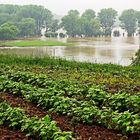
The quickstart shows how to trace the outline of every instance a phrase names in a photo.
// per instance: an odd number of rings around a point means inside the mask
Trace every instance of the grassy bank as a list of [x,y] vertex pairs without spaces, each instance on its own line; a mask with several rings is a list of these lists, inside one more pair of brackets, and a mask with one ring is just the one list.
[[6,64],[11,65],[16,64],[16,65],[20,64],[27,65],[33,65],[31,66],[35,65],[42,66],[44,67],[49,65],[53,66],[57,66],[62,67],[73,69],[82,69],[95,70],[99,68],[108,69],[111,67],[111,68],[115,70],[116,69],[121,69],[122,67],[122,66],[111,64],[94,64],[85,62],[69,61],[64,59],[58,58],[56,59],[52,57],[47,56],[41,57],[35,56],[37,57],[27,56],[10,55],[8,54],[0,54],[0,64]]
[[65,43],[57,41],[47,40],[48,41],[36,40],[17,40],[15,41],[1,41],[0,44],[1,48],[2,46],[15,47],[13,46],[20,47],[27,47],[31,46],[35,47],[44,46],[70,46],[74,44],[69,43]]
[[94,71],[115,73],[116,71],[116,74],[122,72],[122,71],[125,72],[125,71],[134,73],[135,71],[138,72],[140,71],[140,66],[128,66],[126,67],[118,65],[112,64],[94,64],[86,62],[69,61],[64,59],[59,58],[55,59],[56,58],[46,56],[44,57],[38,57],[26,56],[8,55],[4,54],[0,54],[0,64],[17,65],[29,65],[33,66],[36,65],[44,67],[48,66],[52,66],[70,69],[76,69],[80,70],[82,69],[90,71]]

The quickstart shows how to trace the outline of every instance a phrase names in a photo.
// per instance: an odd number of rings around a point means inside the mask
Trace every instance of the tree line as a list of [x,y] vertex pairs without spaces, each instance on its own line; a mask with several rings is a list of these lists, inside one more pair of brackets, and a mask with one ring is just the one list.
[[62,17],[61,21],[54,19],[54,16],[51,11],[44,7],[43,6],[31,5],[20,6],[16,5],[7,5],[1,4],[0,7],[0,39],[13,39],[19,37],[29,37],[41,35],[41,31],[43,27],[44,28],[46,29],[47,36],[50,36],[47,34],[51,34],[56,32],[59,28],[64,28],[62,29],[66,30],[67,34],[72,37],[81,36],[87,37],[100,36],[111,36],[111,33],[117,18],[119,17],[120,22],[121,22],[120,26],[124,29],[125,29],[128,34],[128,36],[132,36],[136,31],[138,29],[140,29],[140,11],[138,11],[131,9],[125,10],[120,14],[122,15],[118,16],[118,12],[115,10],[111,8],[102,9],[97,14],[94,10],[90,9],[85,10],[80,16],[80,13],[76,10],[70,10],[66,16]]
[[32,5],[19,6],[17,5],[7,5],[1,4],[0,7],[0,39],[13,39],[17,37],[27,37],[41,35],[41,31],[45,26],[46,30],[47,31],[52,31],[57,30],[58,20],[54,19],[51,11],[42,6]]
[[66,30],[68,35],[74,37],[78,35],[81,36],[83,35],[87,37],[98,36],[111,36],[112,30],[117,18],[119,19],[121,23],[119,26],[123,28],[128,34],[128,36],[133,36],[137,29],[139,29],[140,31],[140,11],[136,11],[132,9],[125,10],[120,14],[122,15],[118,16],[118,12],[115,10],[111,8],[107,8],[105,9],[101,9],[101,11],[96,15],[95,11],[91,9],[86,10],[80,17],[80,13],[76,10],[70,10],[67,15],[62,18],[62,27]]

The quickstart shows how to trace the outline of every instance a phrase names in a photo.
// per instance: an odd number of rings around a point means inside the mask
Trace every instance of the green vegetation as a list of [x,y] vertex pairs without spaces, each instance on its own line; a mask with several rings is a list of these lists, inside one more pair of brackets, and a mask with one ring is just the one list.
[[65,43],[56,41],[47,40],[49,41],[34,40],[18,40],[16,41],[2,41],[0,42],[0,46],[9,46],[13,47],[11,46],[25,47],[34,46],[32,47],[37,46],[69,46],[73,45],[69,43]]
[[[2,24],[7,24],[9,23],[17,27],[19,31],[14,38],[23,37],[29,37],[34,36],[41,35],[41,30],[43,27],[46,28],[46,31],[53,31],[54,26],[56,26],[58,22],[54,19],[53,20],[53,16],[51,12],[52,11],[50,11],[42,6],[32,5],[19,6],[17,5],[8,5],[0,4],[0,26],[4,25]],[[10,36],[8,39],[13,39],[13,35],[12,38]],[[4,33],[6,31],[1,32],[0,34]],[[1,39],[6,39],[8,38],[0,38]],[[10,33],[8,32],[10,35],[11,33],[10,31]]]
[[[119,132],[123,135],[128,136],[134,134],[140,138],[140,49],[134,58],[131,66],[124,67],[119,65],[105,64],[95,64],[78,62],[49,57],[32,57],[0,54],[0,125],[6,126],[14,130],[19,130],[25,133],[33,139],[44,140],[73,140],[78,137],[75,129],[77,124],[80,124],[88,126],[97,125],[109,129],[113,129]],[[67,15],[63,17],[61,22],[53,18],[52,12],[42,6],[28,5],[24,6],[10,5],[0,5],[0,40],[9,40],[19,38],[23,38],[35,36],[40,36],[42,28],[45,28],[45,37],[55,37],[58,35],[56,31],[61,28],[65,29],[67,33],[70,37],[85,37],[110,36],[117,16],[117,11],[111,8],[103,9],[97,14],[91,9],[86,10],[82,15],[76,10],[70,10]],[[129,36],[132,36],[140,26],[140,12],[132,9],[129,9],[122,12],[120,19],[122,28],[126,30]],[[13,41],[1,41],[0,46],[7,46],[11,47],[15,46],[19,47],[38,46],[71,46],[72,44],[49,40],[45,41],[39,40],[15,40]],[[11,100],[4,98],[5,93],[9,95],[8,97],[19,98],[26,101],[27,109],[23,107],[23,109],[14,107],[13,103],[10,105]],[[27,102],[39,109],[49,114],[42,118],[38,116],[31,117],[28,109]],[[61,127],[60,124],[67,122],[66,126]],[[115,36],[119,36],[117,29],[114,33]],[[70,130],[76,133],[62,131],[62,130]],[[65,37],[65,34],[61,33],[61,37]],[[56,118],[57,115],[63,118]],[[56,122],[51,119],[56,119]]]
[[103,30],[103,34],[106,36],[111,36],[112,29],[115,22],[115,20],[117,16],[117,11],[113,10],[115,9],[109,8],[107,9],[103,9],[98,13],[98,17],[101,23],[101,26]]
[[27,136],[31,136],[34,138],[38,139],[39,136],[42,140],[48,139],[51,140],[57,140],[55,139],[62,140],[72,140],[72,133],[68,132],[63,132],[56,126],[56,122],[52,121],[51,120],[49,116],[47,114],[44,118],[40,119],[36,118],[38,117],[33,117],[31,118],[25,114],[24,110],[23,110],[19,108],[13,108],[8,104],[5,102],[1,102],[0,105],[0,125],[4,124],[5,125],[9,125],[7,126],[17,129],[15,128],[19,128],[23,131],[27,133]]
[[[96,12],[91,9],[86,10],[80,15],[79,11],[75,10],[70,10],[67,15],[64,16],[61,20],[55,19],[54,18],[52,12],[42,6],[30,5],[21,6],[15,5],[7,5],[1,4],[0,7],[0,39],[2,40],[9,39],[13,39],[17,38],[22,37],[26,38],[36,36],[40,36],[43,28],[45,29],[45,33],[47,37],[56,37],[56,31],[59,29],[65,29],[67,34],[71,37],[88,37],[107,36],[111,36],[112,29],[116,20],[117,16],[117,11],[111,8],[103,9],[96,14]],[[137,30],[140,26],[140,11],[137,11],[132,9],[128,9],[128,10],[123,11],[119,19],[121,21],[121,25],[120,26],[127,31],[128,35],[128,36],[132,36]],[[62,35],[61,33],[61,37],[65,37]]]
[[9,23],[5,23],[1,25],[0,28],[0,40],[12,39],[16,38],[17,34],[19,33],[19,29],[14,25]]
[[[140,134],[140,118],[139,114],[140,108],[140,92],[140,79],[140,68],[139,66],[135,67],[135,66],[124,67],[116,65],[106,64],[101,65],[97,64],[83,63],[58,59],[51,58],[47,57],[43,58],[35,57],[36,58],[28,57],[20,57],[16,56],[0,55],[0,91],[8,93],[12,95],[21,97],[29,102],[34,103],[38,106],[52,113],[56,113],[59,115],[64,115],[70,117],[72,124],[83,123],[90,125],[95,124],[99,125],[103,127],[118,130],[124,135],[128,135],[133,133]],[[37,133],[34,129],[36,125],[41,125],[36,122],[34,127],[34,120],[32,125],[28,127],[26,133],[30,129],[30,134],[36,136],[40,136],[42,130],[45,138],[55,136],[51,134],[45,133],[43,128],[38,130]],[[72,139],[71,133],[67,133],[66,137],[69,137],[65,140]],[[42,125],[44,119],[39,121]],[[3,118],[4,110],[2,113],[1,118]],[[25,128],[22,125],[21,123],[21,128]],[[56,131],[60,131],[58,127]],[[62,134],[61,136],[64,136],[63,131]],[[10,126],[10,120],[8,120]]]
[[67,15],[62,18],[62,21],[61,26],[64,27],[67,32],[68,35],[72,37],[75,37],[76,35],[80,36],[85,35],[83,36],[89,37],[96,36],[100,34],[100,21],[96,19],[95,14],[96,13],[92,10],[89,9],[85,11],[81,17],[80,16],[79,12],[76,10],[70,10]]
[[120,21],[122,22],[122,26],[121,24],[122,28],[124,28],[127,32],[129,37],[130,36],[131,36],[135,33],[136,29],[136,22],[137,24],[136,20],[137,22],[136,11],[132,9],[127,10],[123,11],[122,15],[120,17]]
[[[82,121],[86,123],[90,124],[96,121],[99,124],[106,127],[114,129],[114,126],[117,130],[121,130],[123,134],[134,133],[139,133],[140,131],[139,124],[140,126],[140,119],[138,114],[136,113],[139,113],[139,102],[137,102],[139,97],[139,94],[131,96],[123,94],[115,93],[120,95],[119,96],[115,95],[110,96],[106,93],[101,90],[97,87],[94,87],[87,89],[87,93],[83,93],[86,95],[84,95],[87,101],[81,100],[80,102],[76,97],[64,97],[63,93],[66,96],[66,94],[62,91],[68,88],[64,86],[64,89],[56,90],[61,86],[61,82],[58,86],[58,83],[52,86],[47,84],[47,90],[39,88],[37,89],[27,84],[24,84],[20,81],[22,81],[22,76],[20,76],[18,80],[18,78],[15,79],[21,82],[13,82],[9,80],[2,81],[0,85],[0,91],[3,91],[11,93],[18,96],[22,96],[27,100],[38,104],[38,106],[43,106],[41,107],[51,110],[49,111],[54,111],[60,114],[64,114],[70,116],[76,117],[78,121]],[[78,93],[73,92],[72,91],[71,96],[73,96]],[[68,96],[71,90],[69,88],[69,90],[65,92],[68,92]],[[41,81],[37,79],[35,79],[39,82]],[[1,78],[5,78],[7,77],[3,77]],[[129,97],[128,99],[125,97]],[[131,110],[128,109],[131,108]]]
[[30,18],[25,18],[27,19],[22,19],[22,21],[18,24],[20,25],[18,25],[20,30],[19,35],[19,36],[23,37],[27,37],[34,36],[35,35],[35,31],[36,25],[34,24],[36,24],[34,19]]
[[135,66],[140,66],[140,48],[136,53],[134,59],[133,57],[132,65]]

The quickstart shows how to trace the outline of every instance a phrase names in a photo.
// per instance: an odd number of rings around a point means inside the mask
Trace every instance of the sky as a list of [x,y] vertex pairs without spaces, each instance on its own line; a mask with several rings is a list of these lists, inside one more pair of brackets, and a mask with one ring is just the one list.
[[58,15],[66,15],[68,11],[72,9],[76,9],[81,13],[85,11],[87,9],[92,9],[97,12],[98,12],[103,8],[113,8],[121,13],[124,9],[127,9],[132,8],[136,10],[140,10],[140,0],[0,0],[0,4],[11,4],[26,5],[31,4],[42,5],[46,7],[46,8],[50,10],[54,13]]

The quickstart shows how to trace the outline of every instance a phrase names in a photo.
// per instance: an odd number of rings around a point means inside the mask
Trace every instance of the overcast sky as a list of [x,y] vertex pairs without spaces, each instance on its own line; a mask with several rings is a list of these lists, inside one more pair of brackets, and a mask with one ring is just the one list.
[[86,9],[92,9],[98,12],[100,9],[105,8],[109,8],[111,7],[121,12],[123,9],[127,9],[132,8],[136,10],[140,10],[140,0],[0,0],[0,4],[17,4],[22,5],[33,4],[42,5],[46,7],[46,8],[50,10],[54,13],[60,15],[64,15],[71,9],[77,9],[81,13]]

